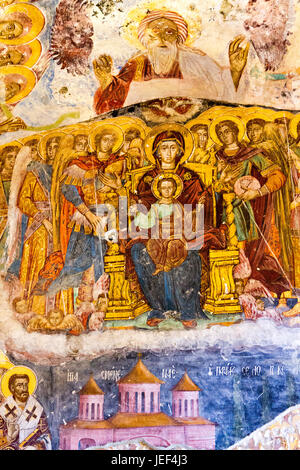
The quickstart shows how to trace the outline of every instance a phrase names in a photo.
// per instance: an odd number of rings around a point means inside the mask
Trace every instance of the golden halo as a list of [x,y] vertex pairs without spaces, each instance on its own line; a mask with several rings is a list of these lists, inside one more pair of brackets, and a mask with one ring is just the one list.
[[9,369],[15,366],[14,365],[14,364],[10,362],[9,358],[0,350],[0,369]]
[[195,149],[195,144],[193,136],[191,132],[187,128],[182,125],[175,123],[166,123],[154,127],[149,133],[146,137],[145,144],[145,151],[147,159],[152,163],[156,164],[155,158],[152,152],[153,146],[154,141],[157,135],[165,131],[175,131],[180,133],[184,139],[185,143],[185,149],[184,154],[181,158],[178,164],[181,164],[188,160],[193,154]]
[[56,130],[54,130],[47,133],[47,134],[43,136],[39,142],[38,147],[38,153],[41,158],[46,161],[47,159],[47,152],[46,148],[48,140],[53,137],[62,137],[66,135],[65,132]]
[[76,127],[78,128],[68,129],[64,129],[64,133],[68,134],[69,135],[75,136],[80,135],[84,135],[89,136],[90,130],[86,127]]
[[296,114],[293,119],[290,121],[289,126],[289,130],[290,134],[294,139],[298,139],[298,136],[297,127],[300,121],[300,114]]
[[280,111],[278,112],[274,112],[274,118],[273,116],[274,122],[276,119],[285,118],[290,119],[290,120],[294,118],[295,116],[296,115],[288,111]]
[[230,113],[233,108],[229,108],[225,106],[220,106],[214,106],[206,110],[199,115],[195,120],[198,119],[209,119],[213,120],[214,119],[220,115],[222,115]]
[[223,121],[228,121],[228,120],[233,122],[237,125],[239,130],[238,136],[238,140],[240,143],[243,139],[245,134],[245,128],[244,124],[241,119],[235,116],[229,115],[221,115],[214,119],[210,126],[209,131],[210,136],[213,141],[218,145],[223,146],[223,144],[219,139],[216,132],[216,125]]
[[263,111],[258,111],[251,113],[247,114],[243,119],[246,124],[250,121],[256,119],[261,119],[267,122],[271,122],[272,120],[270,114],[266,113],[262,110]]
[[30,68],[36,64],[39,59],[41,55],[42,50],[42,46],[39,40],[37,39],[31,42],[32,43],[16,46],[9,46],[0,43],[0,55],[2,51],[8,52],[12,51],[16,51],[23,55],[22,59],[19,63],[14,65],[21,65]]
[[29,379],[28,390],[30,395],[31,395],[35,392],[37,384],[37,378],[35,374],[32,369],[29,368],[24,366],[15,366],[11,368],[3,375],[1,382],[1,389],[2,395],[6,398],[12,394],[8,387],[10,377],[15,374],[19,374],[21,375],[25,374],[28,375]]
[[[83,135],[87,137],[88,139],[87,146],[85,151],[90,151],[90,138],[89,140],[90,129],[86,126],[81,125],[79,126],[67,129],[64,129],[64,132],[68,135],[74,137],[79,135]],[[74,146],[74,143],[75,139],[74,139],[73,144]]]
[[21,91],[10,99],[6,101],[7,104],[11,104],[16,103],[20,101],[27,96],[31,92],[34,87],[36,83],[36,76],[34,72],[30,69],[24,66],[16,65],[10,65],[6,66],[0,67],[0,79],[2,75],[4,81],[6,76],[13,75],[17,75],[23,78],[19,80],[23,81],[24,77],[26,81],[25,86],[21,87]]
[[1,154],[3,150],[7,147],[13,146],[14,148],[15,146],[18,147],[20,149],[22,148],[22,144],[18,141],[17,140],[1,145],[0,148],[0,154]]
[[186,127],[190,130],[195,125],[207,125],[209,129],[209,127],[213,119],[205,118],[200,115],[196,118],[186,123],[185,126]]
[[276,113],[274,110],[266,108],[259,107],[257,106],[252,106],[254,107],[244,108],[243,119],[246,119],[248,115],[252,115],[255,113],[259,114],[261,113],[266,116],[266,117],[269,121],[273,121],[274,117],[274,116]]
[[120,127],[115,124],[114,124],[103,122],[103,123],[94,128],[90,135],[89,136],[89,144],[92,151],[96,151],[95,137],[101,132],[105,129],[109,131],[111,131],[117,135],[117,139],[112,149],[112,153],[116,153],[122,146],[124,141],[124,135],[123,131]]
[[[208,135],[209,133],[209,129],[212,122],[213,121],[207,118],[201,118],[201,116],[200,116],[197,118],[192,120],[185,124],[185,128],[186,127],[193,133],[191,134],[196,134],[190,129],[195,125],[206,125],[208,128]],[[214,143],[210,137],[211,136],[209,136],[206,148],[207,150],[211,148],[214,144]]]
[[119,117],[111,118],[107,118],[104,120],[100,121],[96,121],[89,123],[88,122],[89,127],[94,128],[94,127],[105,123],[114,124],[118,126],[122,127],[128,124],[137,124],[141,127],[142,127],[146,130],[148,130],[148,127],[145,122],[141,119],[134,116],[117,116]]
[[157,199],[161,199],[161,196],[158,189],[158,182],[164,179],[172,179],[175,181],[176,185],[176,191],[174,195],[173,194],[173,199],[177,199],[179,197],[183,190],[183,183],[181,179],[177,174],[170,172],[165,172],[161,173],[155,177],[152,183],[151,188],[153,194]]
[[5,7],[3,19],[7,21],[8,15],[12,15],[15,13],[22,13],[26,15],[30,19],[31,23],[31,27],[27,33],[23,34],[19,37],[12,39],[0,39],[0,43],[11,45],[17,45],[29,43],[33,40],[40,34],[44,27],[45,23],[45,19],[43,14],[39,8],[33,5],[29,4],[16,3]]
[[29,135],[23,138],[21,138],[17,141],[19,142],[24,146],[26,146],[29,141],[34,140],[39,140],[44,136],[41,134],[31,134],[33,135]]
[[42,51],[42,47],[41,43],[38,39],[34,39],[30,44],[26,45],[24,45],[24,47],[28,46],[31,50],[31,53],[27,61],[22,64],[23,65],[29,68],[35,65],[36,63],[39,59],[41,55]]
[[128,123],[128,122],[125,124],[119,124],[122,129],[124,133],[126,133],[128,129],[137,129],[140,133],[142,139],[144,140],[146,136],[146,132],[145,128],[134,122]]
[[121,29],[121,34],[123,38],[135,48],[141,50],[145,50],[145,48],[138,39],[138,28],[140,23],[149,11],[158,10],[175,11],[182,16],[188,25],[188,36],[185,44],[190,45],[198,38],[201,31],[201,18],[200,13],[196,10],[194,5],[193,9],[186,7],[185,11],[182,11],[182,7],[174,9],[174,2],[163,0],[150,0],[141,4],[134,9],[130,11]]
[[26,3],[32,0],[0,0],[0,8],[2,8],[7,7],[7,6],[12,4],[13,3]]
[[73,124],[67,125],[62,128],[63,132],[67,134],[73,134],[71,133],[76,132],[79,130],[83,129],[83,133],[92,131],[91,130],[91,126],[90,128],[89,124],[83,123],[76,123],[78,124]]

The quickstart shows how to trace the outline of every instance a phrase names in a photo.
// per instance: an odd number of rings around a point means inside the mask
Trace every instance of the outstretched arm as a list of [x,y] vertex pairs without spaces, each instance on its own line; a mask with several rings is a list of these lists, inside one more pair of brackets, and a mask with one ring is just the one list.
[[117,76],[112,76],[112,60],[110,56],[103,55],[93,62],[94,72],[96,77],[99,82],[100,86],[96,92],[94,98],[94,108],[97,114],[101,114],[109,111],[115,109],[122,107],[126,99],[129,89],[130,84],[134,77],[136,70],[136,62],[133,60],[129,60]]

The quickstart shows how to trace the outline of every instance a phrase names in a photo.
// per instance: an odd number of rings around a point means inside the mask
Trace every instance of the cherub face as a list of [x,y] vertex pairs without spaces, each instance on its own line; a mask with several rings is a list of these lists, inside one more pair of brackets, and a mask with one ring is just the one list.
[[264,304],[263,300],[259,299],[257,299],[256,302],[256,306],[258,310],[263,311],[265,307]]
[[244,283],[242,279],[236,279],[235,282],[235,286],[236,294],[239,296],[243,294],[244,290]]
[[97,307],[96,307],[98,312],[106,312],[108,307],[108,302],[107,298],[101,297],[97,299]]
[[13,39],[19,37],[22,33],[23,32],[23,28],[22,24],[17,21],[0,21],[0,38],[3,39]]
[[56,327],[59,326],[63,319],[63,316],[62,312],[58,311],[53,311],[49,313],[48,320],[50,324],[52,327]]
[[24,299],[20,299],[22,300],[17,301],[15,305],[15,309],[17,313],[24,314],[28,312],[28,308],[27,301]]
[[97,312],[96,312],[92,314],[90,318],[88,328],[89,326],[89,330],[94,331],[98,331],[102,329],[103,323],[103,316],[101,313]]

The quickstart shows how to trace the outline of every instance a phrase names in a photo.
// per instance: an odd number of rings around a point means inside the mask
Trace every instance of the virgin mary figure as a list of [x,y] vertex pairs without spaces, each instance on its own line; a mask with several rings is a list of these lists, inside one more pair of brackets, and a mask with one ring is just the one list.
[[206,318],[201,306],[200,299],[202,261],[199,252],[214,247],[220,249],[226,246],[225,225],[218,229],[212,227],[213,213],[213,203],[211,190],[206,188],[197,174],[183,166],[184,162],[190,157],[194,150],[194,140],[192,134],[185,127],[173,123],[157,126],[148,134],[145,144],[145,149],[148,159],[153,163],[153,167],[143,175],[132,198],[135,202],[143,205],[146,211],[158,201],[153,188],[157,179],[165,174],[172,175],[182,181],[182,191],[177,201],[184,209],[188,207],[194,215],[199,204],[204,204],[204,237],[203,230],[195,231],[195,237],[186,244],[187,256],[183,257],[180,263],[176,262],[172,267],[157,273],[155,265],[147,250],[148,234],[143,233],[139,236],[139,227],[136,227],[136,236],[127,244],[127,255],[129,262],[130,275],[134,271],[141,289],[150,307],[147,324],[153,327],[158,325],[165,317],[164,312],[173,311],[180,313],[181,322],[185,328],[195,328],[197,324],[196,318]]

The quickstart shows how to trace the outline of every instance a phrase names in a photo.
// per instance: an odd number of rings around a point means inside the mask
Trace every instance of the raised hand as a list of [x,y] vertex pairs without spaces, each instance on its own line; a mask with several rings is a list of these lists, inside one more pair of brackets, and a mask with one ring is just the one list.
[[102,55],[93,61],[93,67],[95,75],[100,84],[102,89],[106,88],[111,81],[112,79],[112,68],[113,62],[112,58],[108,55]]
[[118,176],[109,176],[99,171],[98,176],[100,180],[104,185],[110,187],[108,188],[114,189],[116,190],[121,188],[122,186],[121,178]]
[[241,76],[246,65],[250,46],[250,44],[248,41],[244,49],[241,45],[245,39],[246,36],[240,35],[231,42],[229,46],[229,59],[232,78],[236,89],[237,89],[240,81]]

